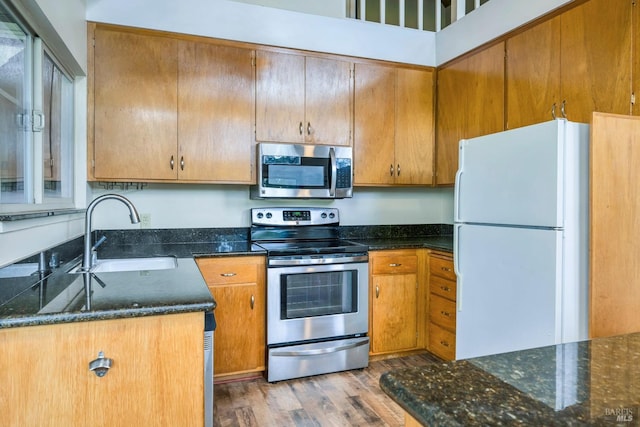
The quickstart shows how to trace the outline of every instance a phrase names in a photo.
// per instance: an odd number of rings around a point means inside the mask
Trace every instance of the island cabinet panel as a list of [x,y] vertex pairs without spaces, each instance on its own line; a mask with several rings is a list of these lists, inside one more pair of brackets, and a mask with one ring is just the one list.
[[640,331],[640,288],[636,285],[640,275],[640,264],[638,257],[640,250],[640,221],[640,194],[637,189],[640,178],[640,117],[594,113],[592,120],[590,154],[590,241],[589,278],[590,284],[589,333],[591,338],[603,337]]
[[[0,409],[4,426],[85,426],[175,425],[202,426],[204,422],[204,367],[203,312],[192,313],[14,328],[0,330],[2,349],[0,356],[0,381],[3,385]],[[112,366],[102,378],[89,370],[89,363],[98,357],[99,351],[112,361]]]
[[315,57],[274,51],[258,50],[256,54],[256,119],[255,137],[257,141],[340,145],[352,145],[352,95],[353,91],[352,66],[350,62],[332,58]]
[[266,300],[265,275],[265,258],[261,256],[198,258],[197,263],[216,302],[215,316],[217,325],[214,335],[214,376],[216,380],[254,376],[265,370],[266,326],[265,312]]
[[354,184],[362,185],[431,185],[433,181],[434,137],[434,123],[433,70],[413,69],[372,64],[355,64],[354,138]]
[[455,273],[453,267],[453,258],[451,253],[431,251],[428,258],[429,270],[428,278],[429,284],[429,292],[428,303],[429,307],[428,330],[428,342],[427,349],[445,360],[455,360],[456,303],[456,294],[457,286]]
[[254,51],[247,48],[216,44],[209,41],[193,41],[155,32],[92,24],[93,43],[89,43],[90,64],[89,111],[89,178],[95,180],[239,183],[248,184],[254,182],[255,146],[253,131],[254,109]]
[[497,132],[504,130],[504,86],[505,82],[504,55],[505,43],[501,42],[439,69],[437,74],[436,165],[436,185],[453,185],[455,181],[455,174],[458,168],[458,149],[460,139],[474,137]]
[[578,122],[590,122],[592,111],[629,114],[631,106],[631,92],[632,2],[625,0],[591,0],[512,37],[507,40],[507,128],[514,128],[562,117]]
[[90,160],[96,164],[90,174],[97,179],[112,179],[125,178],[134,180],[157,179],[161,180],[176,179],[178,169],[170,167],[171,158],[177,164],[176,152],[177,140],[177,41],[166,37],[120,31],[99,26],[95,29],[94,64],[94,158]]
[[370,283],[370,324],[371,354],[377,354],[390,353],[411,350],[418,348],[419,256],[417,250],[396,250],[392,251],[370,251],[370,264],[371,268]]

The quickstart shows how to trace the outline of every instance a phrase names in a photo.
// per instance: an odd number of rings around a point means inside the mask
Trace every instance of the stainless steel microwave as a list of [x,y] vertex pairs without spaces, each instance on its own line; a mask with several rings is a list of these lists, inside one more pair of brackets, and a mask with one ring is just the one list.
[[258,143],[257,148],[257,185],[251,187],[249,196],[253,199],[276,198],[336,199],[352,197],[352,183],[353,179],[352,164],[352,148],[321,145],[309,145],[274,143]]

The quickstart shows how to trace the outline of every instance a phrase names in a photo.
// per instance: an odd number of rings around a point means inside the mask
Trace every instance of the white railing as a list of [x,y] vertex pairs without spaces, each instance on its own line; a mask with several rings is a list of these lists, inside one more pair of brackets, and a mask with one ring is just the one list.
[[[417,17],[417,27],[412,25],[410,28],[415,28],[420,30],[437,31],[458,20],[470,12],[478,8],[489,0],[408,0],[413,5],[417,15],[413,20],[415,23]],[[373,21],[385,24],[391,23],[387,20],[386,0],[350,0],[350,17],[357,19],[371,21],[367,16],[368,7],[375,8],[376,13],[379,17],[379,20]],[[406,6],[407,0],[397,0],[397,6],[394,1],[393,10],[392,25],[397,25],[405,28]],[[424,19],[425,15],[430,18],[430,24],[426,29]],[[397,11],[398,16],[394,16]],[[469,6],[470,10],[466,10]]]

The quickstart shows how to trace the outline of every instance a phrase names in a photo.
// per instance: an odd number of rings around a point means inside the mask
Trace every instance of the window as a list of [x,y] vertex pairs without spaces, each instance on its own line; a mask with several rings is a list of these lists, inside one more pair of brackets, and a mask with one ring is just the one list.
[[0,1],[0,213],[10,213],[73,208],[73,154],[74,104],[73,81],[40,39],[32,35],[27,27]]

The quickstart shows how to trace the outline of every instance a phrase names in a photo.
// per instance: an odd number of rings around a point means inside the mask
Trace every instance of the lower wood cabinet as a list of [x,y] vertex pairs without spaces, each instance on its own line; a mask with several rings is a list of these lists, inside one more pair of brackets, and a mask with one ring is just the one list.
[[[204,316],[202,312],[12,328],[0,330],[0,382],[3,386],[0,408],[3,426],[100,426],[161,425],[202,426],[204,422],[204,380],[203,376],[204,348],[203,332]],[[100,377],[88,368],[90,363],[101,353],[113,363],[104,376]]]
[[419,250],[408,249],[408,250],[373,251],[369,253],[370,261],[370,326],[371,354],[380,354],[404,351],[418,348],[418,309],[420,276],[419,271]]
[[443,252],[431,251],[428,258],[429,270],[428,278],[429,286],[428,304],[429,308],[428,329],[428,342],[427,349],[445,360],[455,360],[456,300],[456,278],[453,266],[453,259],[452,254]]
[[265,309],[266,292],[265,285],[265,259],[262,255],[233,257],[199,258],[197,263],[216,303],[215,315],[217,325],[214,335],[214,378],[218,380],[231,377],[238,378],[254,375],[265,370],[265,349],[266,341],[265,332],[266,328]]

